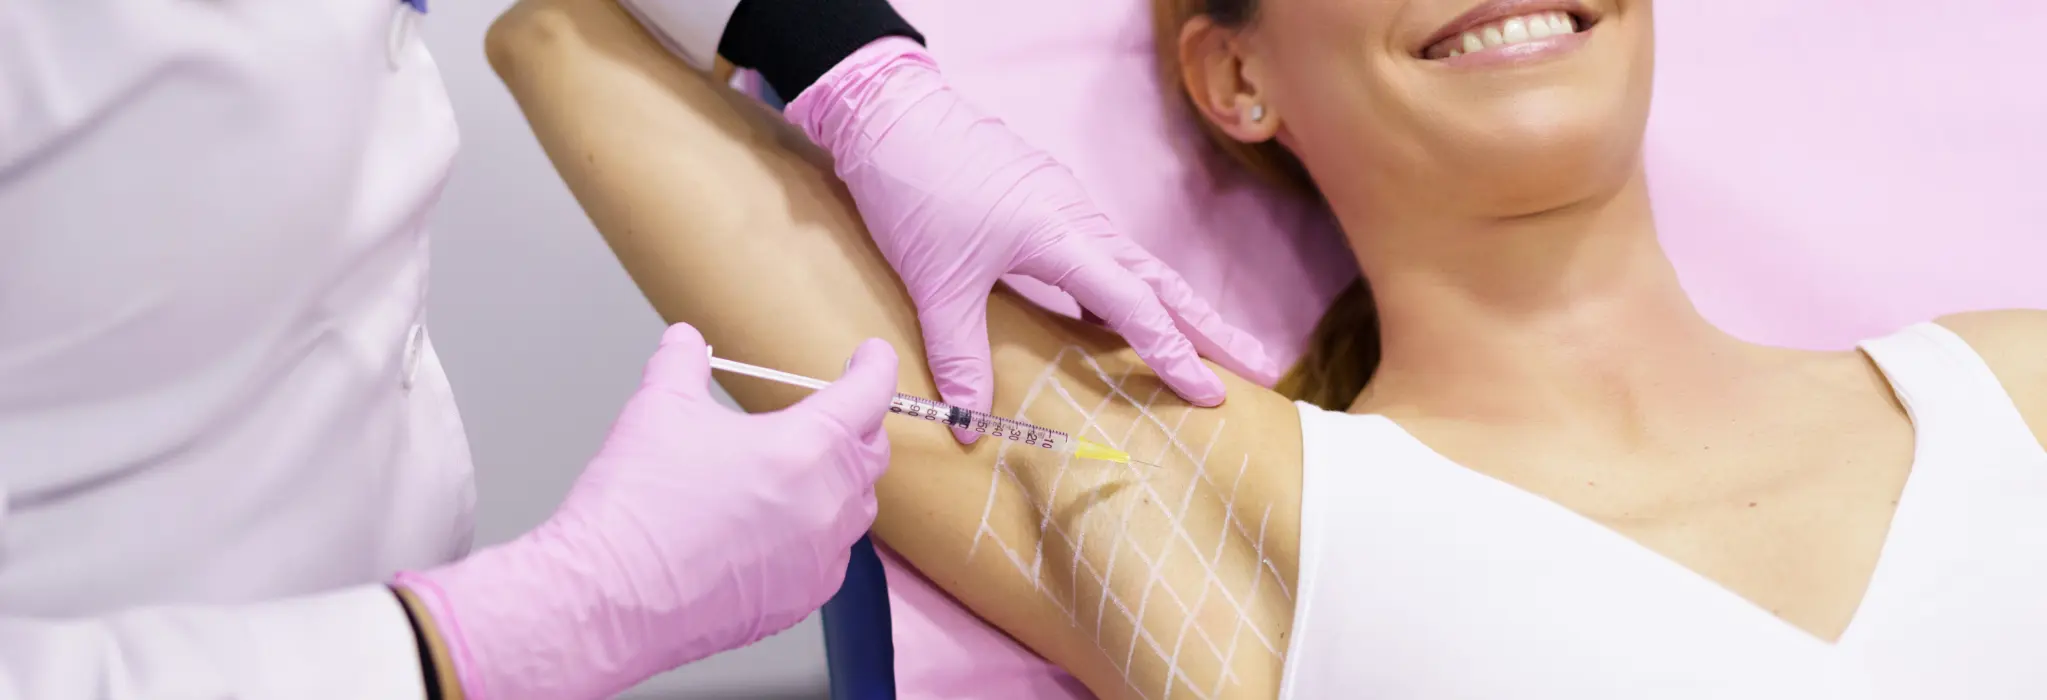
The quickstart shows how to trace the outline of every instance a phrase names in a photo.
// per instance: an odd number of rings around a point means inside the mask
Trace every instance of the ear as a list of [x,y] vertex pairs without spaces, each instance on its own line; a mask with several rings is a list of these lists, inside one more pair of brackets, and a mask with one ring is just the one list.
[[1280,117],[1274,104],[1264,99],[1249,67],[1250,60],[1243,51],[1244,40],[1237,30],[1221,26],[1203,15],[1190,20],[1183,26],[1179,39],[1179,62],[1183,86],[1200,115],[1230,137],[1246,143],[1258,143],[1273,139],[1279,130]]

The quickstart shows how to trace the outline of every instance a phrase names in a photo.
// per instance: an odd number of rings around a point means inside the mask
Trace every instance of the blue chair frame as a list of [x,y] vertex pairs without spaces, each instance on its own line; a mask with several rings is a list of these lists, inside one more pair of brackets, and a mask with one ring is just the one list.
[[863,536],[853,547],[844,585],[821,609],[832,700],[894,700],[895,696],[892,631],[886,574],[870,538]]

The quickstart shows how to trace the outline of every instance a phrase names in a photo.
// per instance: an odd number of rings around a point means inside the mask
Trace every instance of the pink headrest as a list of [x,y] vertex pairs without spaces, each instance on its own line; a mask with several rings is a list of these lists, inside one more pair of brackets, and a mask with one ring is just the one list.
[[1947,312],[1998,307],[2047,308],[2047,83],[2039,74],[2037,36],[2047,28],[2047,4],[2004,0],[1961,0],[1940,4],[1934,21],[1923,6],[1850,0],[1659,2],[1657,88],[1648,144],[1649,174],[1662,237],[1696,303],[1724,329],[1751,339],[1809,347],[1839,347]]

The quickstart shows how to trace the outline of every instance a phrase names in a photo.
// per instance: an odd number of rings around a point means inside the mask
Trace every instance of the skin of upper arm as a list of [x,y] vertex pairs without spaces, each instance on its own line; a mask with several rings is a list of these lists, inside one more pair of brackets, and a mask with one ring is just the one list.
[[[1220,409],[1195,409],[1178,400],[1118,339],[1087,324],[1047,314],[1000,290],[989,303],[996,412],[1124,448],[1158,468],[1075,461],[1015,442],[986,438],[966,448],[935,424],[891,418],[892,467],[876,489],[882,510],[874,532],[933,581],[999,627],[1068,670],[1104,698],[1193,692],[1206,697],[1275,697],[1290,625],[1298,538],[1301,446],[1298,413],[1288,401],[1222,371],[1231,396]],[[882,337],[902,351],[900,391],[934,396],[914,313],[894,274],[873,247],[826,157],[775,115],[674,60],[609,0],[523,0],[492,26],[486,49],[561,175],[642,291],[667,320],[695,324],[722,356],[819,377],[837,377],[852,349],[866,337]],[[779,408],[802,396],[786,387],[730,377],[721,383],[750,411]]]
[[1963,313],[1942,317],[1937,322],[1953,331],[1965,340],[1981,355],[2010,395],[2043,447],[2047,449],[2047,310],[2014,309]]

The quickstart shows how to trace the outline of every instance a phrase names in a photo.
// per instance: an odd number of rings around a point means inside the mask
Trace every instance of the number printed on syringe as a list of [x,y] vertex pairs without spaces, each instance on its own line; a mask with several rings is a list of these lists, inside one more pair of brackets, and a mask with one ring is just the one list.
[[1062,443],[1063,434],[1016,421],[947,405],[919,397],[899,394],[891,403],[891,412],[971,430],[977,433],[1015,441],[1025,445],[1057,451]]

